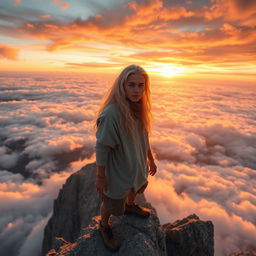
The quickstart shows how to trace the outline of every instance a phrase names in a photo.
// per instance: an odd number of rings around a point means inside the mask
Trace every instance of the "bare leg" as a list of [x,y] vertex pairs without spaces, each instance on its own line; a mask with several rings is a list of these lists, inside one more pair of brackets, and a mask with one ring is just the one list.
[[102,201],[100,208],[101,220],[98,227],[99,229],[100,235],[105,246],[106,247],[113,252],[118,250],[119,248],[119,244],[117,240],[113,235],[111,231],[111,228],[109,224],[109,219],[111,214],[108,212],[107,211],[105,207],[103,202]]
[[127,198],[127,204],[131,205],[134,204],[134,200],[135,200],[137,194],[131,190],[128,195]]
[[111,214],[107,212],[104,206],[103,202],[102,202],[100,207],[101,221],[102,225],[106,227],[109,227],[109,219]]

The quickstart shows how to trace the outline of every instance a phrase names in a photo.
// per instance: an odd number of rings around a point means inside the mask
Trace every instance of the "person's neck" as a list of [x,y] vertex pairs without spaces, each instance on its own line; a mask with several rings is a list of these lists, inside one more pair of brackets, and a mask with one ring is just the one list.
[[142,109],[142,103],[141,98],[138,102],[134,102],[127,98],[127,100],[129,103],[130,109],[132,114],[135,119],[141,119]]

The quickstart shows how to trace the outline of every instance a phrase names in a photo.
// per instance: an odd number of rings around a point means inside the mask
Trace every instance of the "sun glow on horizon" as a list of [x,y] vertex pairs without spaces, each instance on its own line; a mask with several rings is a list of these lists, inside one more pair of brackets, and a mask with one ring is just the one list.
[[162,64],[158,63],[157,62],[156,67],[149,68],[149,69],[152,74],[159,75],[165,77],[171,77],[183,75],[187,72],[185,68],[183,67],[178,66],[173,64]]

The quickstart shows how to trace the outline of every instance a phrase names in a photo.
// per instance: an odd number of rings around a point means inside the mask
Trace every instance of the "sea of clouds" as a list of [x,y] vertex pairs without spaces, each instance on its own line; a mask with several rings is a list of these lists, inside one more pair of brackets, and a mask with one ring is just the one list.
[[[145,196],[156,208],[162,224],[180,219],[192,213],[196,214],[203,220],[213,220],[215,231],[215,256],[223,256],[240,249],[256,249],[256,103],[256,89],[252,83],[225,82],[220,80],[203,82],[164,80],[152,80],[152,95],[154,122],[153,130],[150,139],[151,146],[157,160],[158,172],[155,177],[149,177],[150,183]],[[0,251],[5,255],[16,256],[39,255],[43,236],[43,230],[52,212],[53,200],[68,176],[86,164],[95,160],[94,148],[95,142],[93,120],[102,97],[111,83],[112,79],[104,79],[87,75],[25,74],[1,73],[0,81]]]

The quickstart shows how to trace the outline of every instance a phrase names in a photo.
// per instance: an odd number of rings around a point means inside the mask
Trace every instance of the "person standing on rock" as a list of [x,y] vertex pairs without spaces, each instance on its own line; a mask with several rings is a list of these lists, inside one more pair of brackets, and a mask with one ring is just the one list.
[[113,234],[109,223],[109,219],[111,215],[119,216],[125,214],[133,214],[146,219],[150,214],[149,210],[138,205],[134,201],[138,193],[143,193],[148,184],[147,178],[148,174],[155,175],[157,168],[149,144],[148,134],[150,130],[151,122],[150,82],[149,77],[145,70],[141,67],[136,65],[131,65],[123,69],[106,95],[105,100],[98,112],[96,120],[96,125],[97,129],[96,134],[96,170],[97,168],[96,189],[101,195],[102,200],[100,208],[101,220],[99,224],[99,231],[105,246],[112,251],[119,250],[119,245]]

